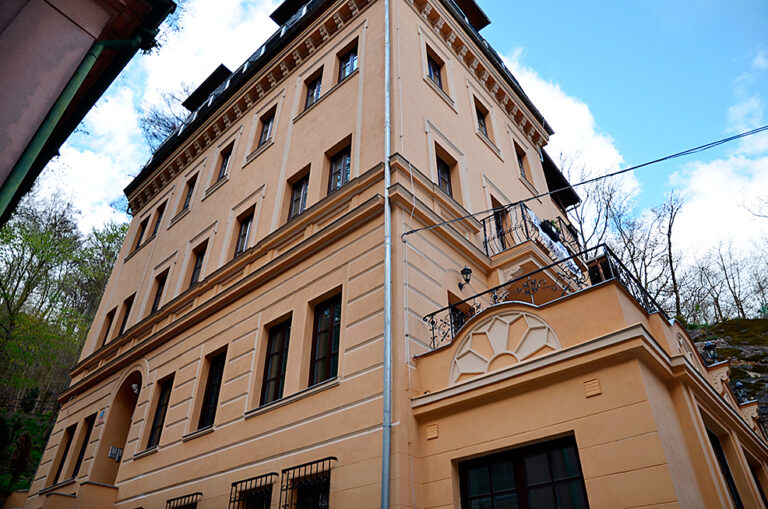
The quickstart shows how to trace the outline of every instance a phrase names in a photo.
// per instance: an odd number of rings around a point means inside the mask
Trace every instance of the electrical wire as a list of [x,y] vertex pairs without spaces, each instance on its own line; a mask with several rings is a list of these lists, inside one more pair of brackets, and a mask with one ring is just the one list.
[[[573,184],[543,193],[506,205],[501,209],[508,209],[517,205],[570,189],[608,178],[613,177],[658,163],[705,151],[723,144],[763,132],[768,131],[768,125],[757,128],[711,142],[692,148],[643,163],[600,176],[595,177]],[[429,230],[445,225],[471,218],[480,215],[492,213],[499,210],[499,207],[470,214],[432,225],[407,231],[401,235],[401,239],[405,242],[405,236],[422,231]]]

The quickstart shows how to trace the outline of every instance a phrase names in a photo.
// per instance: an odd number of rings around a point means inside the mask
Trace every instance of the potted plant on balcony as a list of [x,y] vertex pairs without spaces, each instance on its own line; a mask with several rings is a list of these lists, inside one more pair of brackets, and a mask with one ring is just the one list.
[[560,234],[558,225],[552,220],[545,220],[540,223],[541,230],[549,236],[553,241],[558,242],[560,241]]

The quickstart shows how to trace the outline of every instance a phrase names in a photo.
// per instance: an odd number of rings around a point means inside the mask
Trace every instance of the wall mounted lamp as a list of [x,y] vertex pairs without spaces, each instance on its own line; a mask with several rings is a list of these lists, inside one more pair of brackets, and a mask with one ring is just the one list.
[[473,271],[466,266],[460,271],[463,279],[463,283],[459,281],[458,286],[460,291],[470,282],[472,273],[472,272]]
[[704,355],[705,362],[708,364],[712,364],[717,362],[717,354],[715,345],[712,341],[707,341],[703,347]]

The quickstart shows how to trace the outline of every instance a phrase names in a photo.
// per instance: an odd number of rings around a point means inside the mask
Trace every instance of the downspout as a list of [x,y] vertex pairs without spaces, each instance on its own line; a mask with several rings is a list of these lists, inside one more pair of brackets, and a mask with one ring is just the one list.
[[384,48],[385,52],[384,67],[384,152],[384,230],[385,240],[384,277],[384,342],[383,377],[382,456],[381,499],[380,509],[388,509],[390,505],[390,470],[391,454],[392,392],[392,332],[391,328],[392,314],[392,267],[391,216],[389,190],[391,177],[390,172],[391,137],[390,90],[390,0],[384,0]]
[[[5,212],[30,169],[42,151],[53,132],[104,49],[137,49],[142,43],[144,38],[141,34],[131,39],[123,40],[106,40],[95,42],[51,108],[30,142],[11,171],[5,183],[0,190],[0,215]],[[153,37],[158,31],[149,31]]]

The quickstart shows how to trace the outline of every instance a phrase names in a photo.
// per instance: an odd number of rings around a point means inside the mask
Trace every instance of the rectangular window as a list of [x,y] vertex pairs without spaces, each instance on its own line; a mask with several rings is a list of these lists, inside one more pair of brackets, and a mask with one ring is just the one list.
[[339,57],[339,73],[338,82],[342,81],[357,69],[358,62],[357,47],[353,48],[343,55]]
[[206,251],[207,247],[207,242],[201,246],[197,248],[194,252],[194,263],[190,279],[190,287],[196,284],[200,279],[201,275]]
[[173,384],[173,376],[160,383],[160,392],[157,405],[154,416],[147,445],[147,449],[157,446],[159,443],[168,407]]
[[334,456],[293,467],[284,469],[282,473],[280,499],[278,507],[282,509],[329,509],[331,464],[337,460]]
[[84,435],[76,461],[73,470],[72,478],[76,478],[80,470],[89,441],[96,418],[96,414],[93,414],[85,419],[84,424],[85,428],[84,431]]
[[198,492],[171,499],[168,499],[166,502],[165,509],[196,509],[198,503],[202,497],[202,493]]
[[450,165],[438,156],[436,160],[437,164],[438,184],[440,189],[450,196],[452,196],[452,188],[450,174]]
[[491,202],[493,209],[493,226],[494,232],[489,241],[493,243],[492,247],[494,252],[501,252],[507,248],[507,231],[509,228],[509,211],[504,207],[493,197],[491,197]]
[[134,293],[124,301],[122,308],[122,313],[121,324],[117,335],[119,336],[123,334],[126,328],[134,299],[135,295]]
[[460,463],[459,468],[461,503],[461,509],[510,507],[521,508],[588,508],[588,503],[576,445],[573,436],[500,453]]
[[166,282],[168,273],[167,271],[156,277],[155,288],[156,288],[150,313],[154,313],[159,309],[161,302],[162,296]]
[[277,477],[277,473],[269,473],[260,476],[232,483],[228,509],[270,509],[274,479]]
[[427,69],[429,78],[438,88],[443,89],[442,82],[442,65],[432,53],[428,51],[427,56]]
[[250,212],[238,220],[238,235],[235,244],[235,249],[234,256],[237,257],[248,248],[248,240],[253,219],[253,212]]
[[312,340],[312,347],[309,382],[309,387],[337,376],[338,362],[341,315],[341,295],[338,295],[315,306],[314,315],[314,326]]
[[209,427],[213,425],[217,407],[226,357],[226,351],[210,356],[208,360],[209,366],[208,375],[206,383],[198,425],[198,429]]
[[60,447],[62,451],[52,484],[56,484],[58,483],[62,473],[76,429],[76,424],[70,426],[65,430]]
[[226,176],[229,164],[231,159],[233,148],[233,144],[231,144],[221,151],[220,155],[220,159],[218,172],[217,177],[217,182],[221,180]]
[[290,320],[270,328],[265,363],[260,404],[264,405],[282,398],[287,361],[287,357],[291,324]]
[[308,175],[295,182],[292,186],[289,214],[289,220],[297,216],[303,212],[306,206],[308,187]]
[[328,187],[328,194],[329,194],[339,189],[349,181],[350,173],[350,167],[351,159],[349,146],[347,146],[332,157],[330,163],[330,171]]
[[156,213],[156,217],[152,233],[152,237],[156,235],[159,229],[162,219],[164,212],[165,207],[165,203],[164,203],[159,206],[158,207]]
[[307,109],[320,99],[321,88],[322,74],[321,72],[315,77],[308,81],[306,85],[307,89],[305,104],[305,109]]
[[116,308],[114,308],[106,315],[104,327],[102,334],[102,348],[106,344],[109,338],[109,335],[116,311]]
[[149,217],[146,217],[139,225],[134,247],[134,250],[139,248],[142,245],[143,237],[148,225]]
[[262,121],[262,126],[260,134],[258,146],[260,146],[272,139],[272,133],[275,116],[274,112],[269,114]]
[[711,444],[719,465],[734,505],[738,509],[743,509],[744,506],[737,489],[735,482],[728,464],[726,456],[719,438],[714,432],[707,428],[706,430]]
[[476,107],[476,113],[478,125],[478,129],[484,136],[488,137],[488,133],[486,123],[486,114],[482,112],[479,108]]
[[527,157],[524,150],[515,143],[514,145],[515,149],[516,157],[517,162],[521,177],[530,182],[531,180],[527,170]]
[[193,194],[196,182],[197,175],[192,176],[187,182],[186,187],[185,197],[183,203],[182,210],[186,210],[189,208]]

